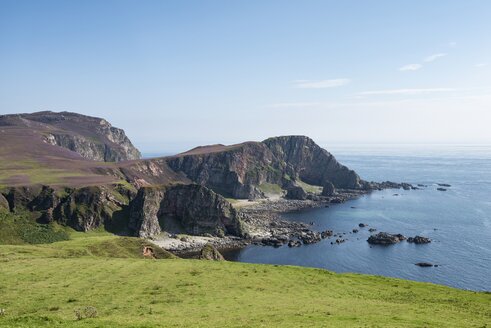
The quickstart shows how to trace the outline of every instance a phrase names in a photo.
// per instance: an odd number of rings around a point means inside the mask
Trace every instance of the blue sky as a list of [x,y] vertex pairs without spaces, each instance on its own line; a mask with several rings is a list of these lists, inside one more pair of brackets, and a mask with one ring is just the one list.
[[0,0],[0,114],[46,110],[60,111],[67,110],[106,118],[116,126],[124,128],[137,146],[146,152],[179,151],[200,144],[238,142],[288,134],[306,134],[325,146],[342,144],[445,143],[491,143],[491,1],[314,1],[123,1],[75,1],[45,1]]

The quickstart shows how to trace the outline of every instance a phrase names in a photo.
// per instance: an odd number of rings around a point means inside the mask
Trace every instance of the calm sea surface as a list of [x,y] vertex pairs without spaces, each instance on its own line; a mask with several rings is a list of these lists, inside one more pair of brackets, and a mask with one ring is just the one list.
[[[464,289],[491,291],[491,147],[483,146],[413,147],[409,146],[383,147],[372,149],[348,147],[327,147],[340,162],[356,170],[364,180],[407,182],[414,184],[426,184],[427,188],[412,191],[388,190],[373,193],[343,204],[286,214],[287,219],[314,223],[313,228],[319,230],[329,229],[346,234],[347,241],[339,245],[331,245],[329,238],[317,244],[303,246],[298,248],[252,246],[225,254],[231,260],[255,263],[284,264],[323,268],[338,272],[354,272],[381,275],[442,284]],[[368,228],[361,228],[358,234],[348,233],[354,228],[358,228],[358,223],[365,223],[379,231],[403,234],[407,236],[421,235],[429,237],[434,241],[426,245],[416,245],[405,242],[389,246],[370,246],[366,241],[369,236]],[[422,268],[414,264],[423,261],[438,264],[438,267]],[[452,185],[446,192],[436,190],[438,182]]]

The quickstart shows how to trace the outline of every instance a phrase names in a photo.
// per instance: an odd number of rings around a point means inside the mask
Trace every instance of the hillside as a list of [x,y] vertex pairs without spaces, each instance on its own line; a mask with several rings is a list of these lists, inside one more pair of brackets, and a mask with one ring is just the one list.
[[[29,114],[0,115],[0,134],[2,141],[0,148],[0,206],[13,213],[28,211],[38,223],[47,224],[54,222],[81,231],[88,231],[100,228],[132,236],[153,237],[170,230],[194,235],[233,236],[244,238],[254,237],[244,225],[244,217],[229,203],[235,199],[288,199],[326,203],[343,201],[357,195],[385,187],[397,188],[410,186],[401,184],[383,184],[364,181],[356,173],[337,161],[334,156],[306,136],[286,136],[270,138],[261,142],[246,142],[230,146],[218,145],[198,147],[179,155],[150,159],[139,159],[140,153],[126,136],[123,130],[111,126],[106,120],[74,113],[40,112]],[[263,227],[262,235],[271,235],[276,222],[272,222],[270,227]]]
[[[72,235],[72,240],[46,245],[0,245],[0,274],[1,288],[0,309],[4,309],[4,315],[0,315],[0,327],[187,327],[191,326],[210,327],[263,327],[267,326],[296,327],[328,326],[333,327],[402,327],[484,327],[491,322],[491,294],[452,289],[448,287],[381,277],[353,274],[336,274],[325,270],[293,267],[193,260],[144,260],[141,255],[141,244],[138,239],[116,237],[98,233]],[[95,308],[96,318],[83,318],[93,312]],[[76,312],[81,312],[82,319],[77,321]]]

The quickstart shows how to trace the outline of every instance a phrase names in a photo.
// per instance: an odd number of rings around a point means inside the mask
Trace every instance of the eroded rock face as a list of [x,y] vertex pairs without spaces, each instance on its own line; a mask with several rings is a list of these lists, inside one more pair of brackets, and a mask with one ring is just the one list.
[[121,210],[123,204],[119,203],[110,193],[106,188],[100,187],[84,187],[86,188],[75,189],[64,199],[60,203],[53,211],[53,217],[56,221],[70,226],[79,231],[89,231],[102,226],[113,217],[114,212]]
[[137,195],[130,205],[130,229],[136,235],[142,237],[152,237],[160,233],[165,226],[172,225],[181,232],[196,235],[210,234],[216,236],[230,235],[241,236],[243,233],[240,219],[236,211],[226,199],[207,188],[196,184],[178,185],[166,187],[144,187],[140,189]]
[[171,218],[180,223],[187,233],[196,235],[208,233],[214,235],[230,235],[241,236],[243,232],[237,212],[226,199],[207,188],[196,184],[178,185],[170,187],[166,190],[165,195],[158,215],[164,218]]
[[159,223],[158,213],[161,206],[161,202],[164,197],[164,192],[162,189],[149,187],[147,188],[140,188],[137,195],[130,205],[130,211],[129,228],[135,236],[147,238],[155,236],[161,233],[162,230]]
[[355,172],[338,163],[332,155],[317,145],[312,139],[302,136],[287,136],[268,139],[262,142],[249,142],[232,146],[217,145],[206,147],[201,147],[168,159],[168,166],[176,172],[183,172],[190,179],[196,183],[206,186],[219,193],[228,197],[239,198],[260,198],[264,196],[259,190],[259,186],[264,183],[275,184],[287,190],[298,179],[313,185],[324,186],[330,183],[334,188],[361,189],[370,185],[360,179]]
[[263,142],[271,151],[277,159],[291,165],[302,180],[310,184],[324,186],[329,180],[336,188],[357,189],[362,187],[360,178],[355,172],[340,164],[334,157],[334,156],[319,146],[310,138],[303,136],[284,136],[280,137],[269,138]]
[[115,190],[105,187],[89,187],[73,189],[69,188],[65,188],[57,191],[47,186],[37,186],[33,187],[21,187],[11,188],[5,196],[9,204],[9,208],[12,212],[23,210],[28,210],[39,214],[38,221],[45,223],[56,221],[80,231],[88,231],[97,228],[112,219],[114,213],[121,210],[125,205],[123,201],[114,195]]

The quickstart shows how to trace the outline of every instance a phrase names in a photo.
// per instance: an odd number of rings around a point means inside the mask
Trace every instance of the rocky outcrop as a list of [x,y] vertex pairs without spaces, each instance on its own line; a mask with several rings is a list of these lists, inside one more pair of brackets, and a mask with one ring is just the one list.
[[298,186],[293,186],[295,187],[292,187],[287,190],[287,194],[285,196],[286,199],[303,200],[307,199],[307,194],[302,187]]
[[385,232],[381,232],[377,234],[370,236],[367,241],[371,244],[386,245],[395,244],[400,242],[401,241],[406,239],[403,235],[399,234],[390,234]]
[[243,233],[240,219],[236,211],[233,207],[226,199],[207,188],[196,184],[178,185],[170,187],[166,190],[164,199],[161,203],[159,214],[164,220],[172,220],[178,222],[187,233],[196,235],[208,233],[212,235],[219,236],[228,235],[241,236]]
[[409,237],[407,240],[407,242],[411,243],[420,244],[424,244],[431,243],[431,239],[426,237],[420,236],[416,236],[414,237]]
[[199,259],[206,260],[220,261],[224,261],[225,260],[221,253],[211,244],[206,244],[201,250],[200,252]]
[[336,188],[354,189],[358,189],[362,188],[362,181],[358,175],[353,171],[342,165],[334,158],[334,156],[319,146],[310,138],[303,136],[285,136],[270,138],[263,142],[270,150],[278,161],[282,162],[291,167],[298,177],[307,183],[314,185],[323,186],[330,181]]
[[142,237],[152,237],[160,233],[163,229],[172,230],[176,233],[186,233],[196,235],[210,234],[214,236],[234,235],[239,237],[243,234],[241,222],[236,211],[226,199],[207,188],[196,184],[189,185],[177,185],[166,187],[144,187],[140,189],[137,195],[130,205],[130,228],[133,234]]
[[324,185],[322,190],[322,194],[320,195],[328,197],[335,195],[335,188],[333,184],[331,182],[327,181]]
[[121,210],[124,203],[120,202],[109,190],[103,187],[87,187],[76,189],[60,202],[60,204],[53,211],[53,217],[56,221],[70,226],[79,231],[89,231],[104,225],[112,219],[114,212]]
[[164,196],[164,192],[162,189],[149,187],[147,188],[140,188],[135,199],[130,203],[129,226],[131,232],[136,236],[147,238],[155,236],[162,232],[158,216],[160,208],[160,204]]
[[47,186],[38,186],[36,187],[19,187],[9,189],[5,196],[9,204],[10,211],[15,212],[24,210],[28,210],[38,214],[38,221],[44,223],[55,221],[59,223],[73,228],[80,231],[87,231],[98,228],[106,223],[111,221],[115,212],[122,210],[125,205],[125,198],[113,188],[105,187],[89,187],[73,189],[69,188],[64,188],[55,191],[54,189]]
[[251,142],[230,146],[217,145],[197,148],[185,153],[169,158],[167,162],[170,168],[177,172],[183,172],[188,178],[196,183],[206,186],[216,192],[228,197],[239,198],[260,198],[265,196],[258,187],[263,184],[275,184],[285,189],[295,186],[295,181],[301,180],[309,184],[320,186],[327,186],[326,194],[332,185],[331,195],[335,188],[348,189],[364,189],[368,184],[360,179],[355,172],[338,163],[332,155],[317,145],[312,139],[302,136],[287,136],[268,139],[262,142]]

